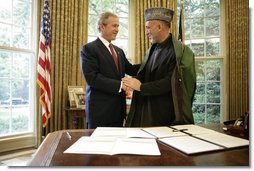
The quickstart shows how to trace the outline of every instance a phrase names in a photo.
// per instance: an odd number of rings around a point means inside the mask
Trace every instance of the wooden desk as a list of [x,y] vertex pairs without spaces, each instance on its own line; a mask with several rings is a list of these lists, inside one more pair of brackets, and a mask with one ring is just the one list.
[[[64,154],[63,152],[71,145],[75,142],[82,136],[88,136],[92,134],[93,130],[89,129],[83,130],[68,130],[73,138],[69,140],[66,134],[66,130],[60,131],[55,132],[48,134],[46,138],[36,152],[28,166],[249,166],[249,147],[244,147],[238,148],[222,151],[217,151],[199,154],[191,155],[187,155],[181,152],[163,144],[159,142],[158,143],[159,148],[162,156],[153,156],[131,155],[115,155],[111,156],[107,155],[77,154]],[[211,125],[206,127],[222,131],[222,125]]]
[[[77,119],[80,118],[84,119],[86,117],[85,110],[86,109],[76,108],[72,108],[69,107],[65,108],[65,109],[67,121],[67,125],[68,123],[68,119],[69,115],[71,115],[72,121],[72,128],[76,129],[78,128],[77,125]],[[83,124],[86,126],[86,123]]]

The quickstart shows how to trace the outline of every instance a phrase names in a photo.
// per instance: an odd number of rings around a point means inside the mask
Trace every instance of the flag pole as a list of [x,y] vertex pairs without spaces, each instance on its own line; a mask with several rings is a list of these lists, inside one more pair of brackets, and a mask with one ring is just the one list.
[[180,41],[184,44],[185,39],[184,28],[184,16],[183,9],[184,11],[183,6],[183,2],[184,4],[183,0],[181,0],[180,3],[180,10],[179,25],[178,40]]

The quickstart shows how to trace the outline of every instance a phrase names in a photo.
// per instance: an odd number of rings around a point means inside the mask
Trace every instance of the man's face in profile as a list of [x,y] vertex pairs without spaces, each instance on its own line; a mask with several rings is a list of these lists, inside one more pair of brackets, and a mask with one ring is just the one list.
[[118,18],[113,16],[109,16],[109,18],[107,20],[107,24],[102,24],[101,29],[102,37],[103,37],[110,42],[113,40],[115,40],[119,30],[119,20]]

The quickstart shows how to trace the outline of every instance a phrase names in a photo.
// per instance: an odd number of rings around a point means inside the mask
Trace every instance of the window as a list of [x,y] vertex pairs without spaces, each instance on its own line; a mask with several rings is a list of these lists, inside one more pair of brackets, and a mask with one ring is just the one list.
[[88,23],[88,42],[90,42],[94,40],[98,37],[99,33],[97,26],[98,17],[100,13],[108,11],[115,13],[119,18],[119,22],[120,26],[119,27],[119,31],[116,39],[113,43],[124,50],[126,57],[128,57],[128,7],[128,0],[89,0],[89,5],[88,12],[89,10]]
[[184,0],[184,11],[185,39],[185,44],[189,46],[193,51],[195,55],[196,66],[197,80],[197,86],[196,93],[194,99],[193,110],[195,123],[219,123],[222,119],[222,111],[223,95],[222,91],[223,83],[223,57],[220,51],[221,44],[220,23],[220,0]]
[[34,133],[34,98],[35,72],[35,46],[34,48],[35,41],[33,23],[34,25],[34,19],[32,14],[34,9],[34,4],[32,0],[0,0],[1,5],[0,10],[0,139],[4,139],[6,136],[10,137],[32,134]]

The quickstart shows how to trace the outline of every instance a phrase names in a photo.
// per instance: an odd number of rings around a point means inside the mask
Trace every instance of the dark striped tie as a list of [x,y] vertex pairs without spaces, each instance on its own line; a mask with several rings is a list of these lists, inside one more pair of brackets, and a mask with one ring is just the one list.
[[117,56],[115,52],[111,43],[110,42],[109,46],[112,56],[113,59],[115,63],[117,70],[119,71],[118,57]]

